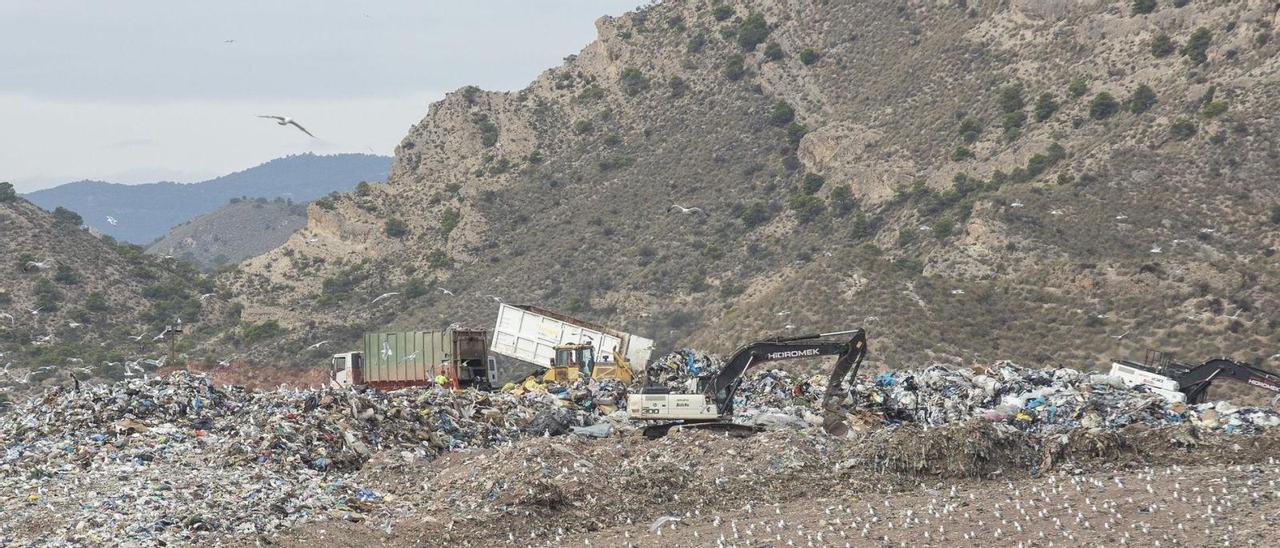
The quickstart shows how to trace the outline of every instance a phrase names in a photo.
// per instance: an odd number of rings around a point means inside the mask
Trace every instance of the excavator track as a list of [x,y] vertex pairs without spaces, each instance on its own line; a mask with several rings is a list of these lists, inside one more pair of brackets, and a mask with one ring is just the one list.
[[740,438],[745,438],[765,430],[758,426],[738,424],[729,422],[694,422],[690,423],[678,422],[666,423],[646,426],[643,430],[644,435],[651,440],[659,439],[667,435],[672,429],[685,430],[683,429],[724,433],[731,437]]

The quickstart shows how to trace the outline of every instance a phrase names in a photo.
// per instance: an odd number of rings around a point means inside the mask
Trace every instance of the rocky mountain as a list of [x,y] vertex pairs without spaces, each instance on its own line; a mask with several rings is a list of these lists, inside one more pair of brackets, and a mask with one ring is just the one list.
[[218,208],[233,198],[280,198],[302,203],[336,191],[350,191],[361,181],[385,181],[390,161],[387,157],[364,154],[345,154],[327,155],[299,154],[276,159],[248,169],[198,183],[187,184],[170,182],[134,185],[116,184],[98,181],[80,181],[30,193],[25,198],[47,210],[63,207],[80,213],[89,227],[119,240],[146,245],[163,236],[172,228]]
[[[434,105],[399,145],[388,183],[312,204],[306,229],[228,276],[250,321],[279,321],[288,333],[260,352],[303,364],[321,356],[292,355],[318,339],[351,343],[362,328],[491,325],[496,299],[534,303],[658,338],[660,344],[724,351],[761,336],[866,327],[874,363],[900,367],[1000,359],[1085,366],[1159,347],[1194,361],[1219,353],[1262,362],[1280,349],[1280,275],[1275,250],[1280,243],[1279,120],[1280,68],[1277,9],[1272,2],[1162,2],[1030,0],[961,2],[780,0],[671,0],[619,17],[598,20],[599,39],[516,93],[461,88]],[[668,213],[671,204],[701,207],[707,215]],[[400,295],[373,303],[373,296],[390,291]]]
[[181,261],[164,260],[143,254],[141,247],[102,240],[81,226],[81,218],[71,210],[57,209],[51,214],[18,197],[5,197],[4,188],[0,190],[0,258],[0,368],[0,386],[32,387],[46,381],[70,383],[67,373],[73,372],[80,378],[118,378],[154,370],[168,355],[168,338],[155,338],[178,318],[183,320],[185,333],[177,339],[176,349],[183,358],[198,343],[204,331],[225,332],[238,321],[238,307],[230,305],[216,287],[215,282]]
[[267,252],[284,243],[290,235],[306,225],[306,205],[279,198],[268,200],[264,198],[233,198],[230,203],[173,228],[168,234],[147,247],[146,252],[153,255],[168,256],[191,262],[206,270],[233,263]]

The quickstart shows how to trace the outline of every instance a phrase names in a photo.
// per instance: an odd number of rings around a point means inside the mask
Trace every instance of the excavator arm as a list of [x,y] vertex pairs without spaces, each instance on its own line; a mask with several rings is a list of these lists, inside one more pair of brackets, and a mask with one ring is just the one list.
[[1186,394],[1188,403],[1202,403],[1212,382],[1219,379],[1230,379],[1267,389],[1280,395],[1280,375],[1251,365],[1226,358],[1216,358],[1185,370],[1174,376],[1180,387],[1180,391]]
[[822,356],[839,356],[828,383],[828,395],[838,389],[846,375],[855,375],[866,353],[866,335],[862,328],[848,331],[807,335],[752,343],[738,349],[725,363],[721,370],[707,385],[706,394],[713,401],[721,415],[732,414],[734,396],[746,370],[753,365],[765,362]]

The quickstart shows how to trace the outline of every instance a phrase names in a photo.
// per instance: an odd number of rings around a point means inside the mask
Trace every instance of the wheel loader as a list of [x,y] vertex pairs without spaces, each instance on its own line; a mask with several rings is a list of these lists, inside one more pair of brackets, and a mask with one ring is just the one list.
[[544,382],[554,382],[562,384],[572,383],[585,376],[595,379],[611,379],[626,383],[632,382],[632,369],[630,364],[617,350],[597,361],[593,345],[589,343],[581,344],[564,344],[555,347],[555,357],[543,377]]

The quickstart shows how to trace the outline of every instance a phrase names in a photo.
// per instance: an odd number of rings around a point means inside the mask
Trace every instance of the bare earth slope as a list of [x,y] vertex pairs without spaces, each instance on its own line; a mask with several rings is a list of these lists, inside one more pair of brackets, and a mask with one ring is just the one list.
[[[491,324],[496,298],[554,308],[657,337],[661,343],[726,351],[758,336],[863,325],[873,333],[872,361],[888,365],[1009,358],[1025,362],[1087,365],[1149,347],[1173,348],[1189,360],[1220,353],[1263,362],[1280,344],[1277,260],[1280,136],[1276,6],[1270,2],[1160,4],[1154,14],[1132,15],[1129,2],[969,2],[967,8],[925,2],[757,0],[715,6],[707,1],[673,0],[624,16],[599,20],[599,39],[519,92],[501,93],[465,88],[436,103],[400,144],[388,183],[311,206],[307,228],[225,279],[240,292],[248,320],[280,320],[289,334],[260,349],[260,356],[306,363],[320,356],[294,354],[316,340],[350,341],[363,328]],[[706,216],[667,214],[672,203],[705,208]],[[369,306],[373,297],[389,290],[402,294]]]

